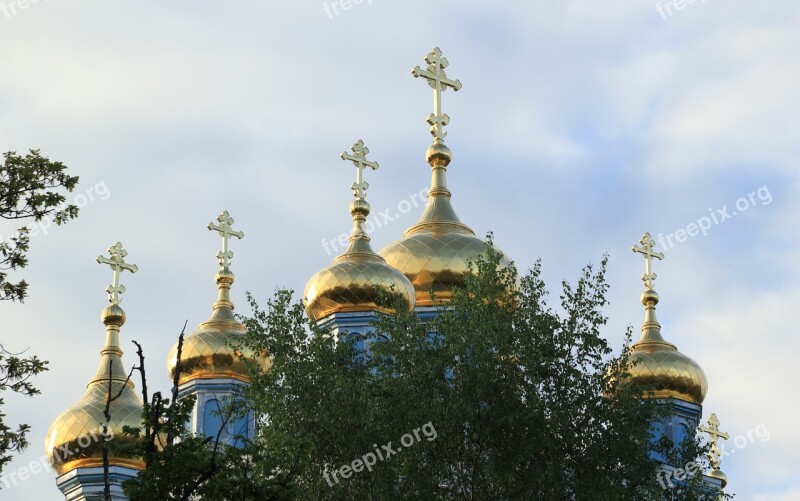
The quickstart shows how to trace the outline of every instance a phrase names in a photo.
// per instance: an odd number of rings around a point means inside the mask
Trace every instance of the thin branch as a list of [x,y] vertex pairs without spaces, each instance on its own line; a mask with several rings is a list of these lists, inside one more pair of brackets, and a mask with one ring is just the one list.
[[[181,376],[183,369],[181,359],[186,327],[188,324],[188,319],[184,325],[182,330],[179,336],[176,357],[176,363],[173,378],[173,382],[171,400],[171,405],[175,405],[178,397],[180,376]],[[171,426],[166,439],[167,444],[171,444],[173,439]]]
[[[139,359],[139,364],[138,368],[142,386],[143,412],[144,416],[149,416],[150,410],[150,404],[147,383],[145,365],[145,358],[143,353],[143,349],[140,343],[135,340],[131,340],[137,346],[137,355]],[[144,433],[146,452],[149,454],[146,454],[146,461],[149,465],[150,455],[155,449],[154,443],[151,432],[152,428],[146,419],[144,423]]]
[[7,355],[14,356],[18,356],[22,355],[27,352],[30,348],[31,347],[29,347],[18,353],[12,353],[5,349],[4,345],[0,342],[0,352]]

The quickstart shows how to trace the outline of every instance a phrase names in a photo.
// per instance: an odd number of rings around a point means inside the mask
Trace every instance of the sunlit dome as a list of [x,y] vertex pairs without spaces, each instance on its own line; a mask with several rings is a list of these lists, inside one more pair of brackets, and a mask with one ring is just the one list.
[[677,350],[676,346],[664,340],[655,316],[655,307],[658,302],[658,295],[652,290],[643,292],[642,301],[647,309],[647,316],[642,329],[642,338],[632,347],[630,376],[632,381],[652,387],[654,398],[676,398],[696,404],[702,404],[707,392],[708,385],[706,375],[698,363]]
[[[427,159],[432,169],[432,180],[426,207],[417,224],[408,229],[400,239],[387,245],[379,253],[389,265],[401,271],[414,286],[417,306],[431,306],[441,301],[448,301],[451,297],[453,288],[464,285],[470,262],[487,253],[488,243],[475,235],[474,231],[459,220],[451,204],[451,192],[447,189],[445,174],[452,154],[445,144],[435,144],[427,151]],[[511,266],[511,260],[502,255],[500,267]]]
[[[228,241],[232,235],[242,239],[243,233],[232,230],[233,220],[225,210],[217,219],[218,224],[211,223],[207,228],[220,232],[223,239],[223,251],[218,254],[221,268],[215,278],[218,288],[218,300],[214,303],[212,317],[200,325],[196,331],[186,336],[181,349],[179,385],[197,379],[231,379],[250,383],[250,364],[259,367],[261,371],[268,371],[270,364],[267,354],[256,352],[242,344],[247,328],[234,316],[234,306],[230,297],[230,289],[236,278],[229,268],[233,253],[228,250]],[[178,365],[178,341],[172,347],[167,358],[167,371],[172,380]]]
[[357,168],[357,181],[351,187],[356,199],[350,204],[350,212],[353,219],[353,226],[347,250],[335,259],[332,264],[317,272],[307,283],[304,293],[304,304],[307,313],[312,320],[320,320],[334,313],[343,312],[374,311],[391,312],[385,303],[381,303],[381,295],[394,295],[402,307],[411,311],[415,306],[413,286],[401,272],[391,266],[371,249],[369,236],[365,228],[366,219],[371,209],[365,198],[368,185],[362,178],[362,170],[367,167],[378,169],[378,164],[365,159],[370,150],[359,140],[352,148],[352,155],[346,152],[341,155],[343,159],[353,161]]

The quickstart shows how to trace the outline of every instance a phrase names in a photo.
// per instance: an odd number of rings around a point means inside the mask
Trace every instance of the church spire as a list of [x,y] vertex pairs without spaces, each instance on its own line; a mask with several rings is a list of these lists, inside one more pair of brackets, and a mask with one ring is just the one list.
[[[231,300],[231,287],[235,280],[235,276],[230,267],[234,255],[229,246],[231,238],[244,239],[244,232],[232,229],[235,222],[227,209],[217,216],[216,220],[207,225],[207,229],[220,235],[221,239],[221,249],[216,255],[220,267],[215,276],[215,280],[218,288],[218,296],[213,305],[213,312],[210,318],[198,326],[197,330],[185,336],[180,355],[180,364],[178,358],[178,342],[173,345],[167,357],[167,367],[170,378],[175,377],[175,371],[180,370],[179,381],[182,392],[206,394],[196,388],[211,380],[222,385],[232,381],[250,383],[250,370],[247,361],[253,361],[263,370],[267,370],[269,366],[266,354],[254,352],[250,347],[242,346],[242,340],[247,328],[234,315],[234,305]],[[205,401],[198,400],[198,410],[205,405]]]
[[661,334],[661,326],[657,320],[656,315],[656,306],[659,301],[659,296],[653,288],[654,282],[658,276],[652,271],[652,259],[664,260],[664,254],[654,251],[655,242],[649,233],[645,233],[639,242],[641,247],[635,245],[630,248],[633,252],[641,254],[645,260],[645,272],[641,277],[646,290],[642,293],[641,300],[645,308],[645,319],[642,328],[642,337],[636,345],[650,343],[661,343],[675,349],[675,346],[665,341]]
[[241,239],[245,237],[243,231],[234,231],[232,226],[235,222],[226,209],[218,216],[216,220],[218,224],[211,222],[206,227],[211,231],[215,231],[219,233],[222,239],[222,249],[216,255],[221,269],[217,273],[215,279],[218,286],[218,298],[213,307],[214,313],[210,321],[223,321],[236,322],[233,312],[234,306],[230,298],[230,289],[235,280],[235,275],[230,270],[230,266],[234,253],[229,248],[229,242],[232,236]]
[[108,249],[109,257],[101,255],[96,258],[97,263],[109,265],[113,271],[112,284],[107,287],[109,305],[102,311],[102,320],[106,328],[106,336],[105,345],[101,352],[101,362],[94,378],[90,381],[89,385],[108,381],[110,372],[111,377],[115,382],[126,383],[131,389],[134,385],[128,379],[121,358],[123,354],[119,341],[120,331],[126,320],[125,312],[120,305],[125,288],[120,282],[122,272],[127,271],[133,274],[139,270],[135,264],[125,263],[128,253],[119,241]]
[[[433,91],[434,105],[432,114],[427,117],[434,143],[427,149],[426,159],[431,169],[431,184],[425,207],[417,222],[404,233],[402,238],[387,245],[379,253],[389,265],[401,271],[414,286],[418,310],[430,318],[437,315],[440,306],[450,300],[456,287],[463,285],[470,271],[470,264],[480,256],[486,256],[488,243],[477,237],[472,229],[460,221],[451,203],[451,193],[446,184],[446,171],[452,159],[452,153],[444,143],[446,135],[444,128],[450,123],[450,117],[443,111],[442,96],[447,89],[458,91],[462,86],[460,81],[447,76],[444,69],[449,68],[449,63],[439,48],[434,48],[425,58],[427,65],[424,69],[418,66],[411,71],[414,77],[424,79]],[[505,268],[512,264],[507,257],[501,256],[500,267]]]
[[[367,158],[370,152],[362,140],[358,140],[351,148],[340,155],[340,159],[352,162],[356,168],[356,180],[350,187],[355,198],[348,207],[353,220],[353,226],[349,239],[349,245],[345,252],[334,259],[332,264],[316,273],[307,283],[304,293],[305,309],[310,318],[316,321],[328,318],[335,326],[347,324],[349,328],[365,328],[370,322],[366,317],[377,311],[388,311],[382,304],[381,294],[388,292],[393,295],[399,294],[409,309],[414,308],[414,289],[409,280],[399,271],[388,265],[384,259],[372,250],[366,226],[366,221],[371,209],[366,197],[369,185],[363,178],[363,172],[366,168],[377,170],[380,164]],[[346,321],[333,315],[339,313],[352,313],[356,316]]]
[[708,435],[711,443],[711,446],[708,455],[709,459],[709,463],[712,469],[708,476],[720,480],[722,489],[727,485],[727,476],[720,470],[722,451],[717,445],[718,439],[728,440],[730,437],[728,433],[719,430],[720,421],[713,412],[708,420],[708,426],[699,425],[698,430]]
[[639,241],[639,246],[635,245],[631,248],[633,252],[640,254],[645,257],[645,273],[641,276],[645,289],[641,296],[641,301],[645,308],[645,317],[642,327],[642,336],[631,348],[631,377],[643,384],[652,386],[654,398],[675,398],[700,405],[705,397],[707,386],[706,377],[701,367],[695,361],[678,351],[677,347],[663,338],[660,325],[656,317],[656,306],[659,301],[659,296],[653,288],[657,276],[652,269],[652,259],[663,260],[664,254],[655,251],[655,243],[648,232]]
[[431,127],[430,131],[434,138],[434,144],[443,144],[447,134],[444,130],[444,126],[448,125],[450,121],[450,117],[442,111],[442,93],[451,87],[454,91],[460,90],[463,84],[458,80],[453,80],[448,78],[444,70],[449,66],[449,62],[442,54],[441,50],[437,46],[425,57],[428,67],[424,70],[417,66],[412,70],[412,75],[416,78],[422,77],[427,80],[428,84],[432,87],[434,99],[434,112],[428,117],[427,121]]
[[417,224],[407,230],[404,236],[426,231],[446,231],[474,235],[473,231],[459,220],[450,202],[451,195],[446,182],[446,170],[452,159],[452,151],[443,143],[447,134],[443,128],[450,123],[450,116],[443,112],[442,95],[447,89],[459,90],[463,87],[459,80],[447,77],[445,70],[450,64],[437,46],[424,58],[428,65],[424,70],[417,65],[412,71],[414,78],[423,78],[433,90],[434,111],[427,119],[433,139],[433,143],[426,152],[426,159],[432,170],[431,186],[426,207]]
[[[46,451],[53,467],[59,476],[76,469],[89,469],[103,466],[103,447],[106,437],[114,437],[115,441],[131,441],[123,435],[123,427],[141,427],[142,400],[135,392],[122,361],[123,352],[120,345],[120,331],[126,320],[126,315],[120,305],[125,288],[119,281],[124,270],[134,274],[138,267],[125,261],[127,252],[119,241],[108,249],[109,255],[96,257],[97,263],[109,265],[113,272],[111,285],[106,288],[109,304],[102,312],[102,320],[106,328],[105,342],[101,351],[100,364],[79,401],[60,415],[51,425],[46,438]],[[109,465],[137,470],[144,469],[144,464],[140,458],[130,457],[109,451]],[[111,480],[112,490],[121,492],[120,482],[135,475],[135,471],[117,473]],[[102,487],[89,478],[84,479],[79,476],[77,481],[85,492],[102,491]],[[75,481],[66,478],[63,482],[59,479],[59,488],[66,494],[75,488]],[[104,413],[107,404],[109,408],[110,421],[106,420]],[[96,437],[99,432],[99,439],[87,441],[87,437]]]
[[107,264],[113,269],[113,277],[112,284],[105,290],[109,295],[109,302],[113,305],[119,305],[121,301],[121,294],[125,292],[125,287],[120,284],[120,276],[123,271],[128,271],[135,274],[138,270],[137,265],[125,263],[124,259],[128,254],[120,242],[118,242],[108,249],[110,257],[98,256],[96,260],[99,264]]
[[352,162],[356,168],[356,180],[351,186],[355,199],[350,205],[350,212],[353,218],[353,227],[349,239],[349,247],[342,255],[336,258],[335,263],[358,255],[363,258],[383,260],[376,255],[369,244],[370,238],[366,229],[366,219],[370,212],[370,206],[366,200],[366,194],[369,184],[363,180],[363,172],[367,167],[376,171],[379,167],[379,163],[366,159],[370,151],[360,138],[351,148],[352,153],[344,152],[340,155],[340,159]]

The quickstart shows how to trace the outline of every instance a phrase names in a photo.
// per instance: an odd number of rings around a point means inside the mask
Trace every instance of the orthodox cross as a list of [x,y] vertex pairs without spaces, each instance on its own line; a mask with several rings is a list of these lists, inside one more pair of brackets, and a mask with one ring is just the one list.
[[240,231],[235,231],[231,228],[234,221],[227,210],[221,213],[217,218],[219,225],[215,225],[213,221],[206,226],[212,231],[217,231],[222,237],[222,250],[217,255],[220,266],[224,269],[228,269],[234,253],[228,249],[228,243],[231,237],[236,237],[241,240],[244,236],[244,233]]
[[657,278],[656,274],[652,272],[651,264],[653,257],[663,261],[664,257],[663,253],[654,252],[655,241],[651,237],[650,233],[645,233],[640,242],[643,247],[632,246],[632,251],[644,255],[645,259],[646,269],[645,273],[642,277],[643,282],[648,290],[652,290],[653,286],[653,281]]
[[450,87],[455,91],[461,90],[462,85],[460,81],[449,79],[446,75],[444,70],[449,64],[446,58],[442,56],[441,50],[437,47],[432,50],[424,59],[429,64],[425,70],[417,66],[412,70],[412,75],[416,78],[423,77],[433,89],[434,93],[434,113],[429,116],[427,120],[431,127],[431,133],[434,137],[436,143],[442,143],[447,134],[444,130],[444,126],[449,125],[450,117],[446,114],[442,114],[441,94]]
[[369,153],[369,149],[365,146],[363,141],[359,139],[351,148],[352,155],[345,151],[340,155],[343,160],[353,162],[357,170],[356,182],[351,185],[351,188],[355,197],[360,200],[364,200],[366,196],[366,191],[370,185],[363,179],[363,171],[366,167],[375,170],[379,168],[378,162],[369,161],[366,157]]
[[109,264],[113,271],[113,282],[106,290],[109,296],[109,302],[114,305],[120,304],[121,300],[121,294],[125,292],[125,287],[120,284],[120,275],[123,271],[127,271],[134,273],[138,271],[137,265],[125,263],[124,259],[128,254],[120,242],[118,242],[108,249],[109,254],[109,258],[102,256],[98,256],[96,261],[101,264]]
[[709,454],[709,458],[712,469],[718,470],[721,463],[721,459],[722,452],[717,445],[717,441],[720,437],[724,440],[729,440],[729,433],[719,431],[719,421],[715,413],[708,418],[708,427],[702,425],[698,427],[699,431],[708,434],[711,439],[712,444]]

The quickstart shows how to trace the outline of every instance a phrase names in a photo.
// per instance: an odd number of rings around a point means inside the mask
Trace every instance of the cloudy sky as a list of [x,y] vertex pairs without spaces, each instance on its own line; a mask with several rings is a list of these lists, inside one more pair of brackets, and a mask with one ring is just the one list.
[[[640,326],[641,259],[629,250],[646,230],[659,238],[667,259],[657,264],[660,318],[665,336],[704,367],[710,384],[703,414],[716,412],[731,437],[723,466],[739,499],[800,500],[797,354],[800,350],[796,326],[787,320],[800,302],[800,178],[796,161],[800,155],[800,5],[795,1],[681,0],[520,2],[512,6],[491,2],[398,0],[257,2],[137,2],[133,5],[86,0],[0,0],[0,150],[37,149],[68,166],[82,180],[72,198],[83,205],[79,220],[34,236],[25,278],[32,284],[26,304],[0,304],[0,339],[9,350],[30,352],[50,361],[51,370],[36,380],[43,393],[34,399],[7,398],[8,421],[32,424],[30,449],[7,466],[9,476],[41,461],[46,429],[55,417],[78,399],[97,366],[105,332],[99,320],[111,272],[93,259],[120,239],[141,271],[124,277],[127,321],[122,334],[128,368],[133,364],[131,338],[146,346],[153,386],[167,389],[166,355],[186,319],[192,327],[209,317],[219,241],[204,226],[226,208],[247,236],[234,244],[235,301],[245,313],[245,290],[263,301],[280,286],[302,291],[307,278],[333,259],[322,245],[349,230],[351,168],[336,156],[362,137],[382,169],[367,173],[376,228],[372,235],[376,250],[400,236],[422,211],[410,202],[430,179],[423,153],[431,140],[424,119],[431,110],[430,88],[409,74],[433,46],[440,46],[450,61],[449,76],[462,80],[463,90],[445,95],[445,110],[452,118],[447,141],[454,153],[448,179],[460,218],[481,234],[493,230],[497,243],[524,271],[540,258],[555,299],[561,279],[574,280],[583,266],[610,254],[609,340],[620,347],[626,325]],[[43,471],[0,491],[0,499],[62,500],[51,471]],[[5,237],[16,228],[4,223],[0,232]]]

